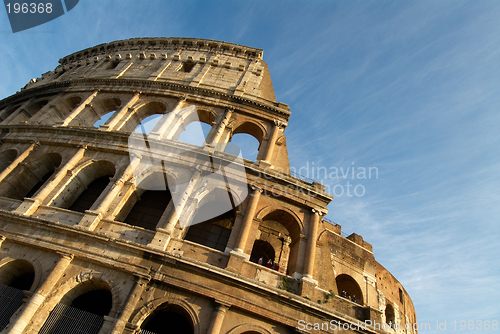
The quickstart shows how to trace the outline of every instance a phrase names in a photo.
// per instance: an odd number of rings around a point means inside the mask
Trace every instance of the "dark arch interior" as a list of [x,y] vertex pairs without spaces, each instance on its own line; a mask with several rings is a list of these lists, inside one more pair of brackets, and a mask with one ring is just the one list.
[[112,305],[112,296],[110,291],[106,290],[94,290],[87,292],[74,299],[70,306],[71,306],[80,310],[95,314],[101,316],[108,315],[111,309]]
[[348,298],[355,296],[357,303],[362,304],[363,304],[363,299],[362,292],[359,286],[355,280],[351,277],[350,276],[345,274],[340,274],[342,275],[337,276],[336,281],[338,292],[339,295],[341,295],[342,291],[345,291]]
[[163,334],[169,334],[173,333],[178,334],[193,334],[194,332],[193,327],[189,318],[184,311],[176,309],[177,308],[171,306],[166,308],[156,311],[146,319],[141,327],[143,330],[141,333],[149,332],[146,333]]
[[52,170],[45,174],[40,181],[33,186],[30,190],[24,197],[26,197],[31,198],[43,185],[53,174],[54,172],[54,170]]
[[267,241],[259,240],[255,240],[252,250],[251,254],[250,259],[251,262],[258,263],[258,261],[262,256],[263,260],[263,264],[265,265],[268,261],[270,258],[274,263],[275,259],[275,252],[273,247]]
[[30,290],[31,287],[33,283],[35,275],[34,272],[26,272],[21,275],[13,280],[9,285],[10,286],[17,289],[22,290]]
[[75,211],[83,213],[87,210],[89,210],[93,204],[105,189],[109,182],[109,176],[104,176],[95,180],[89,184],[87,188],[73,203],[70,207],[69,210]]
[[1,172],[7,168],[16,158],[17,157],[17,153],[16,151],[11,149],[12,150],[3,151],[5,152],[0,153],[0,172]]
[[126,223],[131,225],[145,228],[151,230],[155,230],[157,224],[168,205],[171,199],[171,195],[169,190],[147,190],[140,196],[140,200],[136,202],[124,221]]
[[15,260],[8,263],[0,268],[0,283],[13,288],[21,290],[30,290],[31,286],[33,285],[35,274],[33,266],[29,262],[22,260]]
[[[190,226],[185,238],[185,240],[191,241],[224,252],[233,226],[236,214],[234,210],[230,210],[216,217],[191,226]],[[198,212],[197,216],[203,216],[209,217],[208,212],[210,211],[203,208],[209,207],[210,203],[204,206]],[[192,221],[201,221],[196,216]]]
[[386,323],[391,324],[391,327],[393,327],[395,320],[395,316],[394,309],[390,304],[386,305],[385,314],[386,319]]

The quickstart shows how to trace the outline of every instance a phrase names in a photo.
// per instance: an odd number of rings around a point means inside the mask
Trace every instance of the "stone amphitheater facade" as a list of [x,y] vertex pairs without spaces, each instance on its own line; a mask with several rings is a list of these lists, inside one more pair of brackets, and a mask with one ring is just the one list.
[[[27,84],[21,91],[0,101],[0,329],[1,333],[147,333],[239,334],[368,332],[373,333],[412,333],[416,318],[412,301],[402,285],[375,259],[371,245],[358,235],[342,236],[341,227],[324,219],[331,198],[320,183],[306,181],[290,173],[285,132],[291,114],[288,105],[276,101],[267,64],[262,60],[263,50],[228,43],[194,38],[138,38],[98,45],[62,58],[58,67]],[[250,160],[228,153],[228,145],[236,135],[250,135],[258,141],[258,153]],[[205,124],[210,130],[200,145],[181,142],[182,132],[192,123]],[[147,120],[155,121],[153,129],[138,131]]]

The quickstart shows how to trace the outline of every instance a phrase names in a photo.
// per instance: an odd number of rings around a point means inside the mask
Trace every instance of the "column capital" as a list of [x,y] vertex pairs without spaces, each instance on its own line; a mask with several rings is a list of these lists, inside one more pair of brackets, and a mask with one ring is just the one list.
[[311,210],[314,215],[317,215],[322,216],[326,215],[326,212],[324,210],[317,208],[312,208]]
[[69,253],[61,252],[56,252],[61,258],[62,259],[70,260],[70,261],[74,259],[74,255]]
[[264,192],[263,191],[263,189],[257,186],[253,185],[250,186],[253,191],[254,189],[255,194],[260,193]]
[[222,309],[225,309],[226,312],[232,305],[232,303],[216,298],[214,300],[217,305],[218,306]]

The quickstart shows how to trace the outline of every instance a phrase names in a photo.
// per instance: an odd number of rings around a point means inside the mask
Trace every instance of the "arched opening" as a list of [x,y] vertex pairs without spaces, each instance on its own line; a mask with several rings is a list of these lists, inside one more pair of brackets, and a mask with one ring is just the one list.
[[98,203],[97,202],[110,182],[110,178],[115,174],[115,168],[114,164],[108,161],[100,160],[88,164],[80,170],[77,174],[73,176],[71,180],[49,204],[49,205],[81,212],[91,209],[93,205]]
[[105,116],[110,113],[109,118],[115,110],[116,111],[121,105],[121,100],[117,98],[102,98],[102,99],[92,102],[92,104],[86,106],[74,119],[70,121],[69,126],[86,127],[93,127],[97,123]]
[[185,130],[179,135],[178,141],[202,147],[206,138],[211,129],[211,126],[205,123],[199,121],[195,121],[187,125]]
[[130,197],[122,210],[116,219],[131,225],[145,228],[151,230],[155,230],[158,223],[172,199],[166,173],[158,171],[145,176],[141,181],[141,174],[135,179],[139,181],[135,195]]
[[155,114],[150,116],[149,116],[142,120],[138,126],[134,129],[134,132],[141,133],[147,135],[149,134],[158,123],[162,117],[163,115],[159,114]]
[[350,276],[346,274],[341,274],[336,277],[337,290],[340,296],[348,299],[359,304],[363,305],[363,297],[362,292],[357,282]]
[[56,305],[42,327],[39,333],[44,334],[57,334],[61,333],[68,334],[98,334],[104,322],[104,316],[108,316],[112,306],[112,295],[108,286],[99,281],[90,280],[80,285],[66,294],[62,299],[60,303]]
[[105,189],[109,183],[109,176],[104,176],[97,179],[90,183],[87,187],[73,203],[69,208],[69,210],[75,211],[83,213],[91,208],[93,204],[102,193]]
[[21,290],[30,290],[34,281],[35,272],[33,266],[28,261],[22,260],[13,260],[4,265],[0,269],[0,284],[5,286],[9,286]]
[[0,153],[0,173],[3,171],[16,159],[17,155],[17,151],[13,149],[9,149]]
[[58,153],[49,153],[32,158],[25,164],[19,164],[5,179],[0,186],[0,196],[3,196],[16,199],[21,200],[25,197],[30,197],[34,195],[52,175],[55,169],[60,165],[62,158]]
[[189,227],[185,240],[191,241],[224,252],[236,217],[235,210],[227,211],[213,218],[214,212],[218,212],[217,208],[223,206],[223,202],[219,205],[213,202],[210,202],[201,207],[194,218],[192,222],[199,222]]
[[300,239],[300,226],[294,216],[292,216],[289,212],[282,210],[276,210],[264,216],[259,226],[260,235],[258,240],[267,242],[271,245],[275,252],[275,259],[271,259],[277,263],[280,272],[292,275],[296,272],[297,268],[298,255]]
[[94,123],[93,127],[99,128],[101,126],[99,125],[104,125],[111,117],[115,112],[115,110],[114,110],[105,114],[99,118],[99,120]]
[[43,99],[34,102],[24,109],[23,108],[21,112],[13,121],[13,123],[19,123],[25,121],[29,119],[33,116],[39,111],[46,105],[49,103],[49,99]]
[[142,324],[140,334],[168,334],[172,333],[179,334],[194,334],[194,330],[191,318],[187,312],[180,306],[169,304],[163,304],[149,316],[146,319]]
[[0,332],[9,324],[10,319],[22,304],[25,297],[23,291],[24,290],[30,290],[33,286],[35,274],[33,266],[28,261],[22,260],[14,260],[0,267]]
[[245,122],[240,125],[234,130],[230,141],[233,145],[237,145],[240,149],[243,158],[250,160],[255,161],[259,152],[260,148],[264,135],[263,130],[257,125],[251,122]]
[[258,263],[264,265],[266,265],[270,259],[273,263],[276,261],[276,257],[275,250],[269,242],[261,240],[256,240],[254,243],[251,254],[250,259],[251,262]]
[[50,125],[55,124],[58,122],[62,122],[63,118],[70,114],[82,101],[82,98],[79,96],[71,96],[58,103],[55,107],[50,106],[47,111],[42,114],[38,114],[33,117],[30,123],[41,124],[46,124]]
[[386,305],[385,313],[385,317],[386,321],[385,322],[392,328],[394,328],[395,320],[395,314],[393,306],[389,304]]
[[125,219],[124,218],[124,223],[131,225],[140,227],[151,230],[155,230],[156,226],[172,198],[169,190],[147,190],[140,195],[140,199],[136,202]]
[[[244,133],[239,133],[232,136],[230,143],[239,147],[240,151],[240,156],[245,159],[255,161],[257,157],[259,150],[260,144],[258,140],[254,136]],[[234,154],[226,148],[225,152],[230,154]]]
[[[166,112],[167,108],[165,104],[161,102],[155,101],[153,102],[149,102],[145,104],[138,108],[119,130],[124,131],[130,132],[135,131],[141,123],[143,124],[150,122],[154,118],[150,118],[150,116],[157,116],[159,120],[162,115]],[[147,132],[149,133],[152,128]],[[136,132],[142,132],[141,130]]]

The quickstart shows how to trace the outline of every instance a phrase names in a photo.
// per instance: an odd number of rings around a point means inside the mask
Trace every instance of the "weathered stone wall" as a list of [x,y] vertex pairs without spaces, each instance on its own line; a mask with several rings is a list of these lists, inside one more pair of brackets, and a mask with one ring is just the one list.
[[[62,59],[56,69],[31,82],[19,93],[0,101],[0,236],[0,282],[7,284],[23,273],[34,272],[34,278],[22,306],[10,318],[10,325],[0,333],[38,333],[58,304],[70,305],[76,298],[92,291],[109,291],[113,305],[106,315],[100,333],[138,333],[149,317],[157,311],[168,309],[190,322],[193,333],[272,333],[313,332],[298,328],[299,320],[316,324],[334,320],[347,325],[367,320],[383,322],[388,302],[395,310],[395,320],[401,324],[416,321],[410,298],[396,279],[375,261],[372,246],[359,235],[341,236],[341,228],[322,220],[332,199],[319,184],[306,182],[290,175],[285,131],[290,114],[288,106],[276,102],[267,65],[262,60],[262,50],[214,41],[193,39],[134,39],[106,44],[78,52]],[[208,242],[185,240],[192,227],[180,223],[194,221],[201,209],[229,194],[237,201],[224,225],[229,232],[222,248],[217,249]],[[131,225],[127,219],[148,189],[165,178],[172,194],[181,201],[166,203],[153,228]],[[237,160],[224,150],[231,138],[238,133],[250,134],[260,143],[256,160]],[[179,142],[179,135],[194,120],[207,124],[211,130],[201,146]],[[132,132],[142,121],[156,114],[160,120],[148,134],[147,145],[130,150],[130,144],[145,138]],[[267,247],[280,269],[267,268],[253,259],[254,245],[259,243]],[[88,193],[97,179],[106,178],[102,189],[85,210],[75,211],[71,206]],[[214,167],[203,161],[227,165],[223,175],[227,182],[224,188],[209,179]],[[340,296],[340,286],[358,294],[356,302]],[[162,161],[161,165],[147,165],[144,159],[153,156]],[[95,126],[104,115],[108,119]],[[4,274],[12,266],[14,274]],[[179,184],[191,184],[185,190]]]

